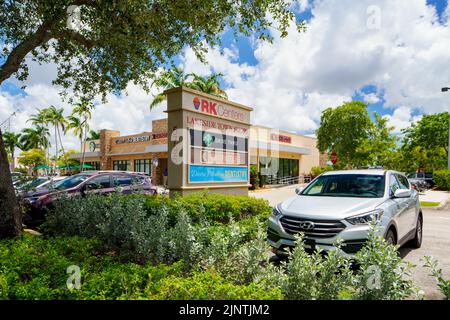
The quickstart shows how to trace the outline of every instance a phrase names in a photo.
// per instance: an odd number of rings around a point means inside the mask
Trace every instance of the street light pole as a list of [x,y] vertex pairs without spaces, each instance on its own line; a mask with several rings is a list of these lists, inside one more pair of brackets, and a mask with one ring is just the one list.
[[[449,118],[449,142],[447,150],[448,148],[448,168],[450,171],[450,116]],[[450,91],[450,87],[444,87],[440,90],[443,92],[447,92]]]

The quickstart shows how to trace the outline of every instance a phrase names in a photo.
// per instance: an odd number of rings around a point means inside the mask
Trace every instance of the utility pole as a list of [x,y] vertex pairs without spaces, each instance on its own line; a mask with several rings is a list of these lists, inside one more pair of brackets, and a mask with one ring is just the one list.
[[[448,168],[450,171],[450,116],[449,118],[449,142],[447,150],[448,148]],[[444,87],[440,90],[443,92],[447,92],[450,91],[450,87]]]

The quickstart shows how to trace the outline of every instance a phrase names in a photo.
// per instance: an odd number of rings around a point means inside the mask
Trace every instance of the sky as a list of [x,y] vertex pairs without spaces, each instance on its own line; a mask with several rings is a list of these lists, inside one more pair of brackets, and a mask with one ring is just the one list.
[[[252,37],[235,39],[229,29],[221,35],[222,45],[216,48],[211,48],[206,56],[208,64],[201,63],[190,48],[186,48],[176,59],[177,64],[188,72],[207,75],[213,72],[224,74],[221,82],[230,100],[253,107],[252,123],[312,136],[319,125],[321,113],[326,108],[335,107],[352,100],[360,100],[369,104],[368,112],[376,112],[388,118],[396,134],[426,114],[447,111],[450,106],[450,94],[441,93],[441,87],[450,85],[450,8],[446,0],[298,0],[292,3],[297,19],[307,21],[307,31],[299,34],[292,23],[287,38],[280,38],[275,29],[271,32],[275,39],[273,44],[261,42]],[[27,120],[37,109],[52,105],[63,107],[68,116],[72,107],[60,99],[59,90],[50,83],[56,74],[56,66],[30,63],[30,78],[23,83],[11,78],[0,86],[0,123],[15,111],[17,115],[12,118],[11,131],[19,131],[28,126]],[[91,124],[92,129],[111,129],[120,130],[122,134],[131,134],[151,130],[151,120],[165,118],[165,103],[150,111],[148,106],[156,89],[149,95],[139,88],[131,84],[120,96],[109,94],[106,105],[97,100]],[[69,133],[64,139],[66,149],[79,149],[79,140]]]

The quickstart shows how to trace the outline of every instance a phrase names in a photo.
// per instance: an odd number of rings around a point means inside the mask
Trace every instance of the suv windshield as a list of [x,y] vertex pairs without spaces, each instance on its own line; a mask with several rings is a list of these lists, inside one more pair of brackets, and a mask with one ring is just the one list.
[[75,175],[62,180],[58,182],[53,185],[53,188],[57,190],[62,190],[74,187],[78,185],[82,182],[84,181],[92,175],[82,175],[78,174],[80,175]]
[[344,197],[373,198],[379,198],[383,197],[385,190],[385,177],[381,175],[348,174],[347,174],[341,175],[327,175],[319,177],[302,192],[301,195],[310,196]]

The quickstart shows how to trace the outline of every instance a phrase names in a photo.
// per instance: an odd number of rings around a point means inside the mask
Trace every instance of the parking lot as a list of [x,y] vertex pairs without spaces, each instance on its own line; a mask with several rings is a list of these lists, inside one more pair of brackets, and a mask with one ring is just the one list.
[[[424,230],[422,248],[413,250],[406,247],[400,249],[400,254],[404,260],[412,263],[416,266],[412,273],[414,280],[420,289],[424,291],[425,299],[442,299],[443,297],[438,288],[435,279],[429,276],[429,270],[423,267],[423,262],[420,260],[425,256],[432,256],[438,260],[446,278],[450,280],[450,204],[440,209],[423,208],[424,220]],[[250,195],[259,198],[267,199],[271,205],[275,205],[295,195],[295,186],[281,188],[254,192]],[[432,193],[428,192],[426,201],[430,197],[437,196]],[[442,199],[442,194],[437,198]]]

